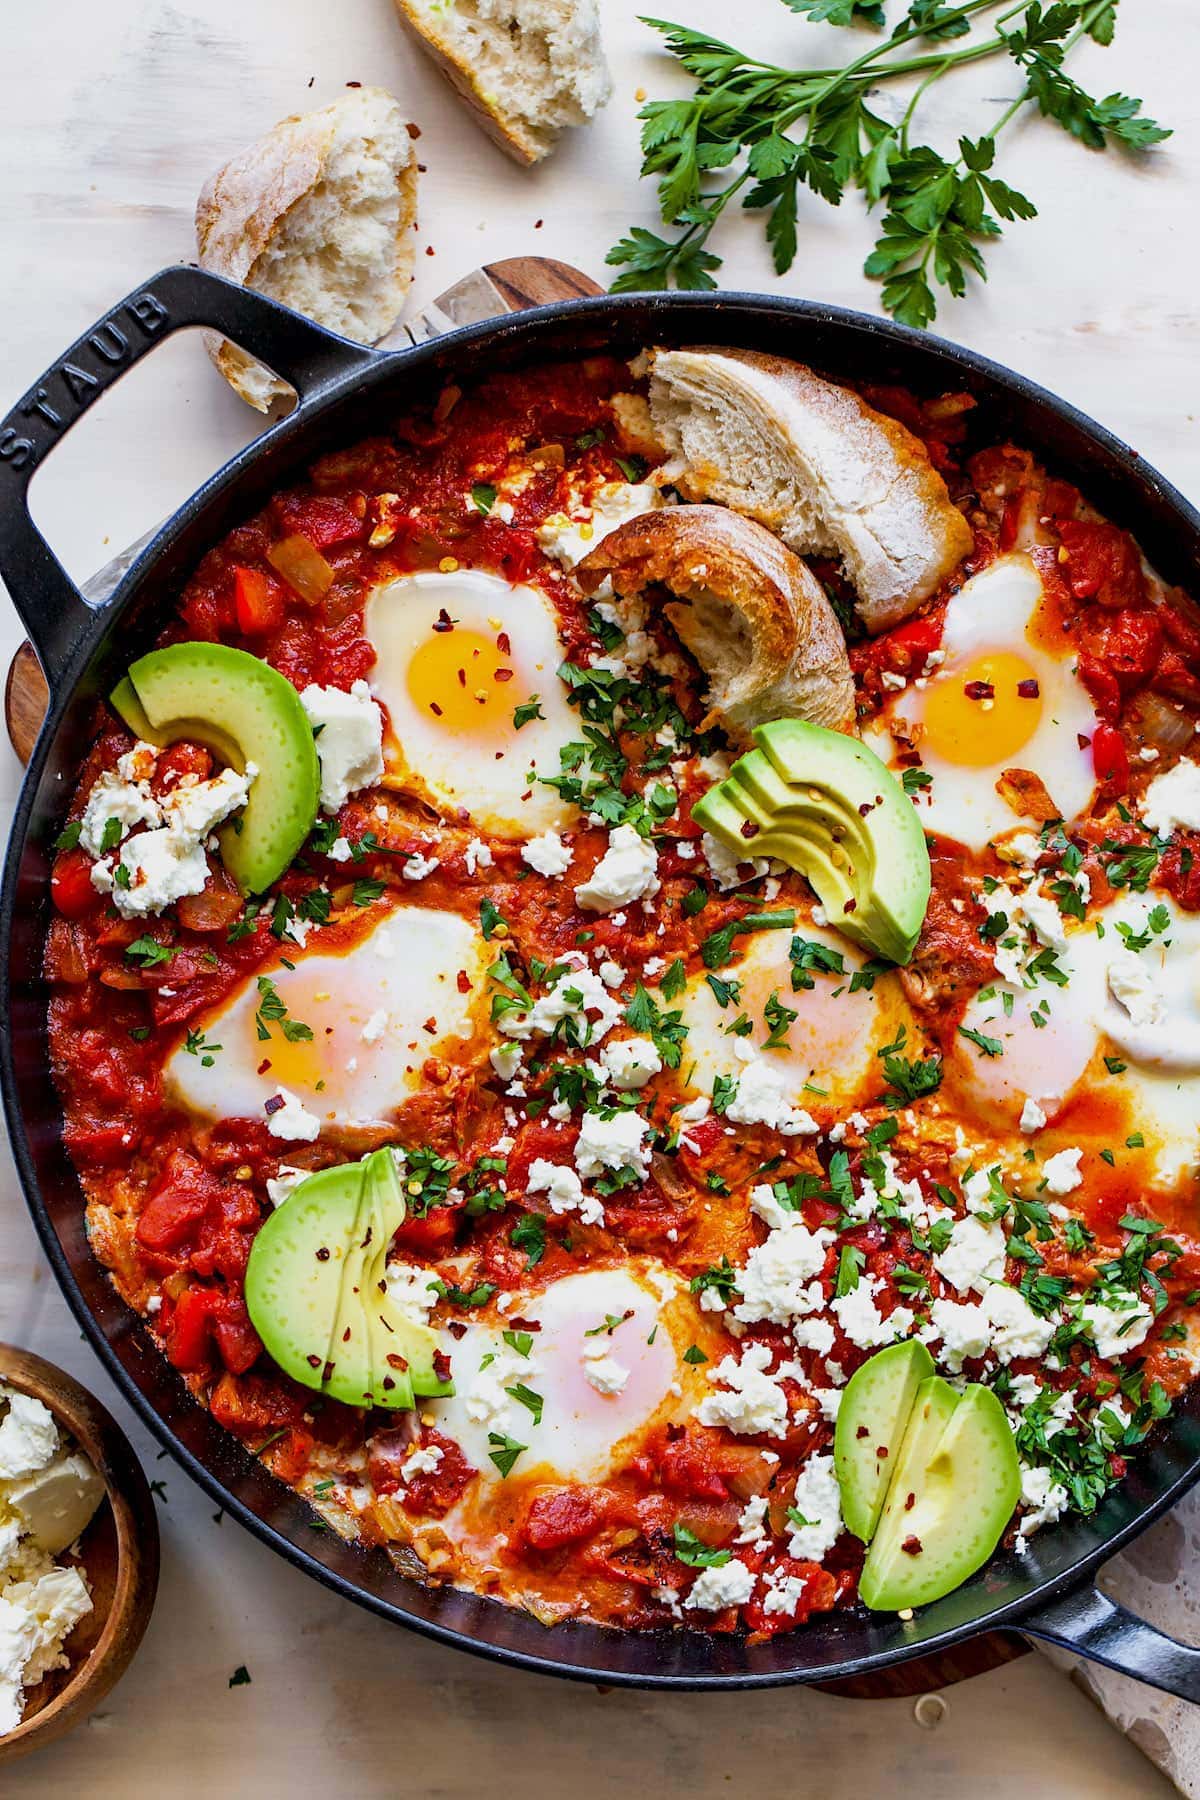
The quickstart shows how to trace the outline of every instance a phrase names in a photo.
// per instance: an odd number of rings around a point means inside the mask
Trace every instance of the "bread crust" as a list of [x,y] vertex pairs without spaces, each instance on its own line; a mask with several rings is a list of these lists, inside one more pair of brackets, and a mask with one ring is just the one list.
[[855,733],[855,695],[844,636],[823,588],[805,564],[764,527],[722,506],[699,504],[665,508],[632,518],[607,535],[575,568],[575,578],[589,595],[607,578],[618,595],[629,596],[660,585],[677,597],[663,607],[678,635],[708,675],[710,708],[704,727],[720,722],[738,743],[748,742],[753,728],[773,718],[794,717],[845,733]]
[[[286,117],[228,162],[205,183],[197,202],[195,221],[199,265],[240,284],[253,286],[256,266],[294,205],[313,189],[323,176],[336,135],[338,113],[356,101],[349,96],[311,113]],[[264,413],[274,399],[292,390],[229,341],[207,333],[206,346],[215,365],[244,400]],[[406,287],[411,281],[414,259],[411,229],[417,207],[417,172],[415,152],[411,150],[406,164],[399,173],[400,215],[396,246],[395,275]],[[382,94],[383,90],[355,89],[357,96]]]
[[[780,534],[797,554],[840,554],[857,588],[862,620],[870,631],[885,630],[913,612],[971,551],[974,536],[921,443],[906,427],[867,404],[853,391],[827,381],[805,365],[772,354],[721,347],[698,347],[680,351],[656,351],[652,356],[651,410],[669,456],[671,479],[692,500],[712,498],[743,511]],[[755,416],[770,436],[781,460],[820,518],[799,529],[784,480],[776,482],[774,496],[748,492],[748,476],[712,457],[701,459],[685,451],[673,410],[672,380],[691,372],[705,375],[707,397],[719,392],[729,410]],[[830,492],[828,480],[843,487],[853,469],[860,489],[858,506]],[[837,444],[840,468],[822,469],[815,447]]]
[[431,20],[411,0],[394,0],[400,17],[416,37],[421,47],[466,105],[477,123],[497,146],[522,166],[529,167],[545,157],[553,146],[552,134],[544,142],[524,128],[520,120],[503,117],[490,106],[484,97],[477,78],[450,38],[434,31]]

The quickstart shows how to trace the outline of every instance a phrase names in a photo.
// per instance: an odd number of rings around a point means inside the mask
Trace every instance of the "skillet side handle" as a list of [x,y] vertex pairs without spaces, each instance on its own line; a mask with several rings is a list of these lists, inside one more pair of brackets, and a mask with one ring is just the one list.
[[344,376],[369,365],[376,353],[340,338],[290,310],[207,271],[180,265],[168,268],[114,306],[55,363],[0,422],[0,572],[36,650],[51,689],[58,683],[83,633],[92,610],[33,522],[28,505],[28,483],[44,458],[97,399],[160,342],[178,330],[202,325],[219,331],[291,383],[304,403]]
[[1088,1584],[1022,1620],[1020,1628],[1025,1635],[1051,1644],[1187,1701],[1200,1703],[1200,1649],[1181,1644],[1110,1599]]

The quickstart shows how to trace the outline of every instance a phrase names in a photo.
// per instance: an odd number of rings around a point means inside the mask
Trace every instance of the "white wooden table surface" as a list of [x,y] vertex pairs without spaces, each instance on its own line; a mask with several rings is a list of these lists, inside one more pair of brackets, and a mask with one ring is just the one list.
[[[161,1490],[164,1572],[156,1615],[137,1663],[88,1728],[4,1773],[4,1796],[169,1796],[346,1794],[447,1800],[504,1789],[602,1800],[640,1790],[707,1800],[754,1782],[837,1800],[915,1791],[932,1800],[1050,1795],[1095,1800],[1166,1794],[1169,1787],[1064,1678],[1034,1656],[949,1692],[945,1714],[931,1731],[906,1700],[866,1705],[793,1690],[723,1698],[602,1693],[514,1674],[418,1641],[326,1594],[226,1521],[136,1426],[132,1434]],[[651,192],[637,184],[636,89],[663,95],[672,83],[632,0],[600,0],[618,93],[604,117],[535,173],[519,173],[473,128],[394,23],[390,0],[44,0],[20,7],[8,0],[0,79],[0,400],[7,406],[99,312],[162,265],[191,255],[193,198],[207,173],[278,116],[332,99],[349,80],[380,83],[401,96],[422,128],[423,187],[415,306],[482,261],[524,253],[555,254],[602,278],[603,251],[632,223],[654,224]],[[1200,265],[1193,203],[1200,171],[1200,13],[1190,4],[1124,0],[1116,49],[1082,53],[1076,66],[1098,92],[1136,92],[1178,135],[1150,164],[1090,155],[1036,120],[1006,134],[1003,175],[1037,199],[1041,215],[991,252],[991,284],[942,312],[941,330],[1041,380],[1105,420],[1192,495],[1200,495],[1200,447],[1192,420],[1200,392]],[[35,512],[73,573],[81,578],[164,514],[259,427],[214,373],[193,336],[163,346],[63,446],[33,484]],[[3,1147],[0,1154],[0,1334],[62,1362],[131,1420],[72,1321],[41,1259]],[[878,290],[860,275],[866,223],[851,201],[837,214],[812,201],[802,217],[798,265],[777,284],[754,222],[729,222],[725,280],[876,310]],[[815,61],[821,34],[770,0],[689,0],[663,10],[781,60]],[[936,118],[945,139],[981,130],[992,106],[1012,96],[1013,76],[987,65]],[[0,747],[0,810],[6,827],[20,771]],[[0,607],[0,654],[20,637],[8,607]],[[229,1674],[244,1663],[253,1681],[230,1690]]]

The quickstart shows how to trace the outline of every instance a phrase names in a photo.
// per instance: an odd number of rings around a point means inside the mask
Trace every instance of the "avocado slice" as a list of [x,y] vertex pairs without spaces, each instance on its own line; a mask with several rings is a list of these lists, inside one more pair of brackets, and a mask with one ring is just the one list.
[[311,727],[295,687],[264,660],[233,647],[205,642],[185,642],[152,652],[136,661],[110,694],[111,703],[134,733],[159,747],[185,739],[205,744],[225,763],[242,772],[250,762],[258,771],[240,819],[220,829],[221,854],[226,867],[245,891],[263,892],[283,873],[307,837],[316,816],[319,791],[319,765]]
[[453,1384],[438,1377],[434,1367],[436,1333],[404,1316],[386,1294],[387,1249],[406,1212],[404,1198],[391,1150],[383,1149],[354,1164],[339,1165],[305,1178],[261,1227],[252,1246],[245,1279],[246,1302],[252,1321],[270,1355],[295,1381],[355,1407],[377,1406],[399,1411],[413,1406],[414,1393],[439,1395],[453,1392]]
[[855,1372],[844,1391],[837,1417],[834,1451],[835,1471],[840,1489],[843,1518],[849,1530],[868,1544],[873,1539],[919,1385],[934,1374],[935,1363],[924,1345],[915,1340],[893,1344],[873,1355]]
[[756,749],[739,758],[724,781],[714,786],[693,808],[693,817],[738,856],[774,856],[800,871],[812,884],[834,927],[869,950],[902,964],[909,961],[925,917],[931,882],[929,856],[921,823],[902,786],[873,752],[856,739],[793,718],[765,723],[753,732]]
[[932,1602],[958,1587],[986,1562],[997,1546],[1019,1499],[1021,1487],[1019,1461],[1012,1431],[1000,1401],[990,1389],[973,1383],[960,1396],[936,1375],[920,1385],[880,1521],[865,1562],[859,1586],[860,1599],[873,1610],[898,1610]]

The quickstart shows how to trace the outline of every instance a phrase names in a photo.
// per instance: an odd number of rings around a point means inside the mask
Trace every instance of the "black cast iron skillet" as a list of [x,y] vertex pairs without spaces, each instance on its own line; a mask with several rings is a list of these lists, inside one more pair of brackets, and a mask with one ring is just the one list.
[[[887,1615],[831,1614],[763,1645],[697,1633],[621,1634],[579,1622],[545,1628],[525,1614],[458,1591],[425,1587],[399,1573],[383,1551],[366,1552],[312,1528],[312,1513],[195,1402],[87,1249],[80,1186],[61,1144],[61,1111],[48,1071],[44,988],[38,976],[53,842],[85,748],[89,701],[154,640],[186,575],[209,547],[324,448],[387,429],[390,419],[450,376],[457,380],[597,349],[630,354],[645,344],[728,343],[802,358],[834,376],[903,384],[923,393],[965,388],[978,398],[980,443],[1013,435],[1135,535],[1165,579],[1196,587],[1200,515],[1128,447],[1048,392],[968,351],[880,320],[810,303],[742,294],[601,297],[573,301],[467,328],[401,353],[379,354],[348,343],[260,297],[193,269],[170,267],[118,305],[68,351],[0,424],[0,569],[51,685],[51,705],[19,797],[0,895],[0,1082],[17,1164],[34,1222],[70,1306],[125,1396],[191,1475],[262,1540],[332,1589],[424,1634],[512,1665],[610,1684],[670,1688],[765,1685],[859,1676],[950,1647],[984,1629],[1016,1628],[1189,1699],[1200,1700],[1200,1651],[1172,1641],[1103,1596],[1092,1581],[1102,1563],[1185,1493],[1200,1473],[1200,1390],[1187,1397],[1092,1518],[1068,1520],[1035,1536],[1025,1557],[1001,1553],[967,1585],[908,1621]],[[172,331],[214,326],[292,382],[301,398],[295,411],[236,456],[161,528],[102,608],[89,607],[34,526],[27,507],[27,483],[43,457],[103,390]]]

